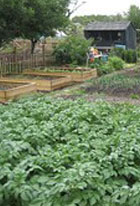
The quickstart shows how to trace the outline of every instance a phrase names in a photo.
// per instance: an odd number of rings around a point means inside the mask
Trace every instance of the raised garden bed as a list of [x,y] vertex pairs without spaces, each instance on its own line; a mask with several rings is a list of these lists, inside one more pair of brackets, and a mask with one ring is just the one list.
[[45,75],[43,74],[48,75],[52,74],[54,76],[69,76],[71,79],[71,81],[76,82],[82,82],[86,80],[92,79],[93,77],[97,77],[97,70],[95,69],[69,69],[71,68],[67,69],[66,68],[61,70],[60,69],[56,69],[42,70],[25,70],[24,73],[25,74],[43,75]]
[[34,83],[23,82],[14,80],[6,80],[0,79],[0,102],[5,102],[9,100],[12,100],[20,96],[21,95],[26,94],[31,92],[36,91],[36,84]]
[[68,76],[55,76],[48,74],[42,74],[44,75],[38,74],[36,74],[32,73],[34,74],[29,74],[13,75],[8,75],[4,77],[7,79],[12,79],[12,80],[14,79],[22,81],[35,82],[37,87],[37,90],[42,91],[50,91],[64,87],[70,84],[71,82],[71,78]]

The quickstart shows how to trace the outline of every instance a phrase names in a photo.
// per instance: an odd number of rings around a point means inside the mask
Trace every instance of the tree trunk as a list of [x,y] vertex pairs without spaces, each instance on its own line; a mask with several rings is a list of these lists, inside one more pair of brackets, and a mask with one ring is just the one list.
[[31,54],[34,54],[35,47],[37,42],[37,40],[31,39]]

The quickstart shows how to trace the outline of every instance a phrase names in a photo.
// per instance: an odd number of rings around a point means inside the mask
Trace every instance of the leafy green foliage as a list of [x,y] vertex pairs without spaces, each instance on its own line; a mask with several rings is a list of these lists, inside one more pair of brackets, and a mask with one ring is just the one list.
[[136,51],[132,50],[125,50],[123,54],[123,58],[125,62],[130,63],[136,63],[137,61],[137,55]]
[[88,88],[87,87],[87,92],[99,92],[106,93],[110,95],[130,97],[129,96],[132,98],[133,97],[136,99],[140,94],[140,83],[139,72],[137,76],[136,70],[134,73],[134,71],[129,73],[123,74],[112,74],[104,76],[101,77],[96,80],[93,81],[93,85]]
[[102,64],[98,67],[97,68],[98,75],[100,76],[114,72],[115,70],[112,65],[108,62],[103,64]]
[[[0,34],[0,46],[19,36],[20,27],[21,23],[21,14],[23,11],[23,0],[17,1],[19,0],[11,0],[13,1],[5,0],[0,0]],[[17,23],[17,21],[20,21],[20,24]]]
[[120,14],[116,14],[118,15],[89,15],[79,16],[75,16],[72,20],[74,23],[78,23],[84,26],[85,26],[89,23],[93,22],[94,21],[121,21],[126,20],[126,17]]
[[124,60],[126,63],[136,63],[137,61],[137,52],[134,50],[129,49],[131,50],[125,50],[120,48],[116,48],[112,50],[110,55],[115,56],[117,56]]
[[21,1],[15,0],[10,1],[8,0],[0,0],[0,14],[1,18],[0,23],[1,23],[0,32],[0,41],[5,41],[10,39],[10,40],[16,37],[20,37],[25,38],[31,40],[32,44],[32,51],[34,48],[35,44],[39,39],[42,36],[49,37],[47,36],[54,35],[56,31],[56,30],[63,26],[67,25],[68,21],[68,17],[67,14],[69,10],[69,5],[71,1],[72,0],[19,0]]
[[34,43],[42,36],[48,36],[53,35],[55,34],[55,30],[58,29],[68,23],[67,13],[70,0],[30,0],[26,0],[24,5],[25,9],[25,12],[21,27],[21,31],[22,37],[29,39]]
[[31,98],[23,99],[16,103],[12,103],[6,106],[0,106],[0,187],[0,204],[6,206],[87,206],[129,206],[140,206],[140,186],[139,182],[140,176],[140,167],[139,163],[140,159],[140,136],[139,132],[140,124],[140,108],[135,106],[121,105],[114,106],[103,102],[94,104],[89,103],[79,100],[74,102],[70,101],[48,99],[48,97],[40,96]]
[[[140,16],[140,7],[139,7],[135,5],[131,5],[127,14],[127,18],[132,22],[136,29],[140,29],[140,20],[139,22]],[[137,32],[137,42],[140,43],[140,32]]]
[[91,41],[89,40],[84,39],[86,38],[75,36],[69,36],[60,43],[56,48],[54,53],[56,58],[57,63],[60,64],[70,64],[81,65],[86,63],[86,53],[88,52],[89,48],[90,44],[91,46]]
[[112,57],[110,57],[109,60],[110,65],[116,70],[120,70],[124,68],[124,66],[125,62],[120,58],[116,56]]
[[96,66],[93,68],[97,68],[98,75],[100,76],[102,75],[111,73],[115,71],[120,70],[124,68],[124,61],[120,58],[116,56],[112,56],[114,57],[109,57],[109,58],[108,62],[104,63],[103,61],[99,60],[92,65],[90,66]]

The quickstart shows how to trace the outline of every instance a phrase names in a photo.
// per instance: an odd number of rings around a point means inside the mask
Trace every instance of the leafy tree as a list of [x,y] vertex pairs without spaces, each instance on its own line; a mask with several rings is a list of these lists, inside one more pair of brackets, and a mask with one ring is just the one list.
[[71,0],[29,0],[25,0],[23,5],[25,9],[22,21],[21,28],[21,34],[23,38],[26,38],[31,40],[32,46],[31,52],[33,53],[35,46],[35,45],[41,36],[50,36],[54,35],[56,30],[60,28],[60,26],[64,25],[69,22],[68,21],[67,12],[68,14],[68,8],[70,1]]
[[127,14],[128,19],[130,20],[138,31],[138,36],[137,34],[138,40],[139,44],[140,42],[140,31],[139,33],[140,27],[140,8],[139,7],[135,5],[131,5]]
[[125,19],[126,17],[120,14],[116,14],[118,15],[90,15],[86,16],[88,15],[82,16],[77,16],[72,19],[73,22],[75,23],[79,23],[84,26],[93,21],[120,21]]
[[66,27],[64,31],[66,35],[71,35],[69,36],[74,35],[75,35],[83,37],[84,35],[84,31],[83,33],[84,29],[84,26],[79,23],[74,23],[73,21],[69,21],[69,23],[67,27]]
[[89,48],[91,45],[92,40],[87,40],[84,38],[77,35],[73,35],[75,36],[68,36],[67,38],[60,42],[60,43],[56,48],[54,53],[56,58],[57,64],[59,63],[60,65],[63,64],[64,64],[82,65],[86,63],[86,53],[88,52]]
[[50,36],[54,35],[56,30],[65,25],[68,23],[70,9],[69,8],[69,4],[70,4],[72,0],[19,0],[11,0],[13,1],[7,0],[0,0],[0,44],[1,46],[3,42],[8,42],[16,37],[20,37],[25,38],[31,40],[32,45],[32,49],[31,50],[33,54],[36,42],[40,39],[41,36]]
[[21,15],[23,12],[23,0],[11,0],[13,1],[5,0],[0,0],[0,46],[4,45],[3,44],[8,42],[16,37],[20,36],[19,35],[20,28],[20,24],[17,22],[21,22]]

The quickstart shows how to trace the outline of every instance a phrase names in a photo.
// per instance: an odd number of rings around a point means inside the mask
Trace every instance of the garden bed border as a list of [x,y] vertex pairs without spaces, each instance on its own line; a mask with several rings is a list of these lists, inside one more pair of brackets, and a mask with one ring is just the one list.
[[19,85],[19,86],[8,89],[2,90],[0,90],[0,102],[5,102],[9,100],[12,100],[20,96],[31,92],[35,92],[36,90],[36,84],[32,82],[33,83],[30,83],[26,81],[12,80],[4,79],[0,79],[0,83],[4,83],[17,84],[22,84],[24,85]]
[[[25,74],[38,75],[42,75],[42,76],[46,75],[61,76],[66,76],[64,77],[68,76],[67,77],[69,76],[71,79],[71,81],[76,82],[83,82],[83,81],[92,79],[93,77],[97,77],[97,70],[95,69],[90,69],[92,70],[82,71],[82,69],[80,73],[73,72],[53,72],[53,69],[52,72],[44,72],[32,70],[24,70],[23,73]],[[79,70],[77,71],[79,72]]]

